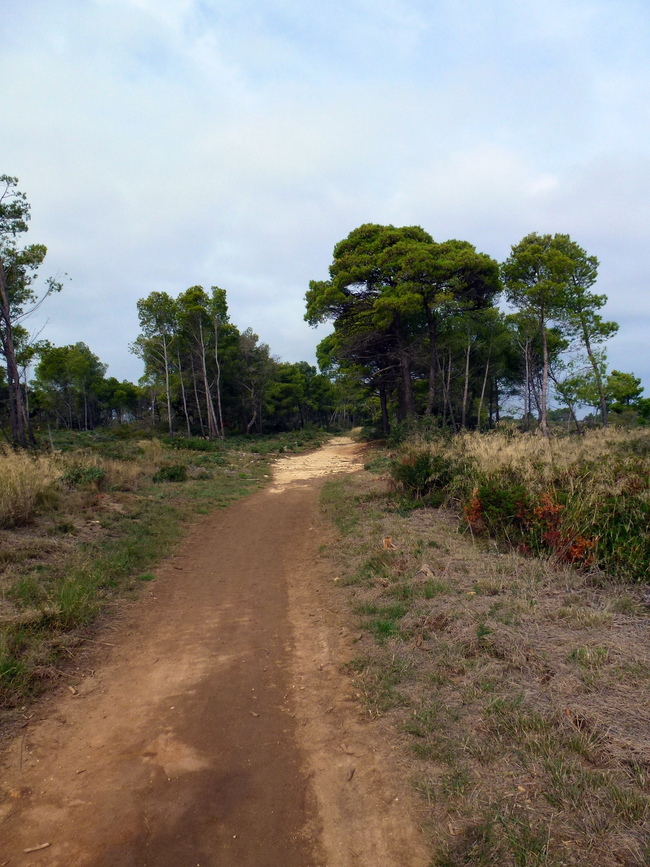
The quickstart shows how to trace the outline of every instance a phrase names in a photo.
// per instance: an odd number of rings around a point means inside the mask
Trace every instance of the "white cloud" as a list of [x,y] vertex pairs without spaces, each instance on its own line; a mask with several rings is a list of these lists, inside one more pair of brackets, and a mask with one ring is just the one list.
[[[363,221],[421,224],[437,238],[463,237],[500,259],[527,231],[565,231],[601,259],[601,280],[614,318],[635,310],[650,325],[650,313],[643,289],[648,271],[649,73],[646,49],[650,10],[633,0],[612,4],[594,0],[519,2],[393,0],[320,3],[291,0],[94,0],[90,3],[9,0],[4,11],[10,35],[0,47],[0,76],[11,83],[3,98],[3,171],[18,175],[34,207],[31,240],[45,241],[51,250],[44,270],[67,270],[74,280],[47,307],[49,338],[58,344],[84,339],[117,376],[138,377],[138,362],[124,351],[137,332],[136,299],[159,287],[175,293],[196,282],[227,289],[233,318],[241,328],[251,325],[276,353],[293,360],[312,356],[317,336],[301,322],[308,279],[325,277],[334,243]],[[621,329],[615,350],[638,369],[636,342]]]

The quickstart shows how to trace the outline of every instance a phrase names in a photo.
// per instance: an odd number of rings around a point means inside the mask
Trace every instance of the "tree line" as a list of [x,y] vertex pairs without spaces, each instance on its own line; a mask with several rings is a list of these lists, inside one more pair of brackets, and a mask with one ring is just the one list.
[[[34,280],[47,252],[43,244],[20,245],[19,240],[28,229],[30,206],[15,177],[0,176],[0,369],[0,427],[7,441],[24,447],[35,442],[34,427],[50,426],[86,430],[134,421],[159,427],[168,433],[223,438],[228,431],[256,433],[315,425],[378,423],[385,434],[394,423],[424,417],[440,427],[486,429],[498,423],[504,411],[515,407],[522,427],[548,433],[549,422],[562,419],[579,427],[578,408],[592,406],[605,426],[612,411],[650,420],[650,400],[642,398],[643,387],[633,374],[607,370],[605,343],[619,328],[600,314],[607,297],[593,292],[599,262],[566,235],[527,235],[501,265],[466,241],[436,242],[423,228],[363,224],[335,246],[328,280],[311,282],[306,297],[308,323],[333,322],[333,331],[317,347],[320,372],[307,362],[281,363],[251,329],[240,330],[230,319],[225,289],[192,286],[175,296],[157,290],[136,302],[141,332],[129,349],[143,361],[144,375],[137,384],[107,376],[107,366],[82,342],[60,347],[29,333],[26,321],[49,295],[62,289],[61,279],[48,278],[39,294]],[[507,311],[497,305],[505,298]]]
[[[339,382],[361,383],[384,433],[388,433],[392,422],[424,417],[443,427],[485,429],[499,422],[503,406],[518,406],[522,427],[548,434],[549,421],[562,416],[580,428],[577,412],[580,407],[594,407],[602,425],[607,425],[610,411],[621,412],[631,406],[648,419],[650,404],[642,399],[640,381],[632,374],[607,370],[605,342],[618,331],[618,325],[600,315],[607,296],[593,292],[599,262],[565,234],[529,234],[512,247],[509,257],[501,265],[466,241],[437,242],[420,226],[400,227],[364,223],[335,246],[328,281],[311,281],[306,297],[306,319],[311,325],[331,321],[334,331],[318,345],[319,366]],[[506,310],[497,304],[505,299]]]
[[0,420],[0,427],[7,440],[23,447],[35,442],[35,428],[49,426],[83,430],[135,421],[160,427],[172,435],[179,433],[222,439],[228,430],[248,433],[293,429],[309,424],[326,426],[337,413],[336,386],[308,362],[280,362],[249,327],[243,331],[230,321],[225,290],[215,286],[208,291],[194,285],[174,298],[164,292],[153,292],[136,302],[141,332],[130,348],[144,363],[144,374],[137,384],[106,376],[107,366],[82,342],[60,347],[29,333],[25,322],[52,292],[61,291],[61,280],[48,279],[39,295],[34,282],[47,250],[40,244],[20,246],[19,239],[27,230],[31,209],[24,193],[17,189],[17,178],[0,176],[0,362]]

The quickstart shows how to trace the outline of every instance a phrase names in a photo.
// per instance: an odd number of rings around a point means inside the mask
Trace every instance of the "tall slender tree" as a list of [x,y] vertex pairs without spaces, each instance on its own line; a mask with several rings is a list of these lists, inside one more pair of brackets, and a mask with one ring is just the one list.
[[173,419],[171,402],[170,369],[172,361],[171,348],[175,333],[175,327],[177,322],[176,305],[173,299],[166,292],[152,292],[146,298],[138,300],[137,305],[139,320],[144,340],[136,340],[131,350],[142,357],[146,354],[157,359],[162,370],[165,384],[165,389],[169,435],[173,437]]
[[508,300],[520,311],[531,316],[536,321],[542,352],[542,369],[539,411],[539,429],[544,436],[549,437],[548,414],[549,370],[550,361],[548,336],[551,323],[564,330],[567,326],[572,291],[580,269],[589,267],[584,251],[573,242],[568,235],[531,233],[514,246],[502,269]]
[[16,350],[14,331],[18,323],[23,322],[45,299],[48,295],[63,288],[61,282],[51,278],[46,281],[44,293],[38,297],[33,285],[37,272],[45,257],[47,251],[44,245],[36,244],[18,248],[17,237],[27,231],[30,217],[30,207],[25,194],[17,190],[18,178],[2,175],[0,179],[0,350],[6,362],[9,408],[13,443],[26,448],[28,437],[33,441],[33,436],[25,409]]

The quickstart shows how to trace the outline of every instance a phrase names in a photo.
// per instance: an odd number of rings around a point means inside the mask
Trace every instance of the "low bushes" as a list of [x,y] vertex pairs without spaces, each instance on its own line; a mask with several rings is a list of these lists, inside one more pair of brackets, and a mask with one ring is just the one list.
[[447,505],[455,509],[473,535],[488,535],[505,541],[523,553],[552,554],[562,562],[584,567],[595,565],[613,576],[628,580],[646,580],[650,553],[650,437],[647,432],[594,431],[583,437],[548,440],[514,433],[469,434],[433,442],[411,441],[393,463],[391,475],[401,491],[416,505]]

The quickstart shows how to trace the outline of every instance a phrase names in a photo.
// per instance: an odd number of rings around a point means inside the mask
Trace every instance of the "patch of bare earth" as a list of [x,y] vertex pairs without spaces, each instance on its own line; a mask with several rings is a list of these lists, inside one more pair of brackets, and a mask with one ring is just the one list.
[[399,759],[379,727],[361,708],[350,677],[341,670],[354,653],[345,606],[319,553],[325,534],[318,513],[318,490],[324,475],[359,468],[359,447],[340,439],[309,458],[288,459],[279,463],[272,487],[198,523],[174,556],[157,571],[157,580],[140,600],[125,603],[120,617],[93,638],[93,652],[80,657],[67,686],[25,711],[24,728],[4,748],[0,761],[0,864],[58,867],[218,865],[245,867],[308,867],[312,865],[424,865],[428,862],[422,836],[410,813],[410,792],[401,775]]
[[386,482],[362,473],[350,479],[343,492],[357,513],[357,523],[329,551],[341,575],[337,584],[356,612],[360,631],[352,667],[368,712],[390,726],[410,758],[408,772],[421,798],[421,816],[435,851],[434,865],[585,865],[642,867],[650,862],[650,638],[648,605],[643,588],[610,585],[602,576],[584,574],[546,562],[502,553],[462,532],[454,515],[429,508],[399,515],[387,494]]

